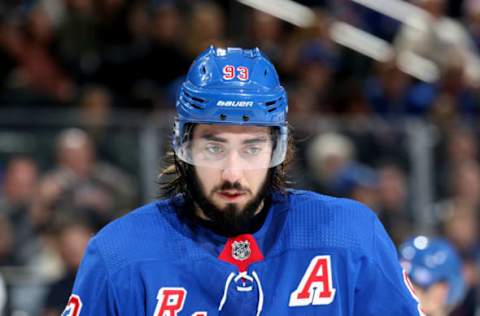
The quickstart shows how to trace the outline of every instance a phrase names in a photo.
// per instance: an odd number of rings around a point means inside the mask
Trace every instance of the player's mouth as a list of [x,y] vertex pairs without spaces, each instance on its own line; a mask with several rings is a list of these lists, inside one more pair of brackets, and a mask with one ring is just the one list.
[[230,202],[236,201],[241,199],[242,197],[246,196],[246,192],[242,191],[232,190],[225,190],[221,191],[217,191],[217,193],[221,198]]

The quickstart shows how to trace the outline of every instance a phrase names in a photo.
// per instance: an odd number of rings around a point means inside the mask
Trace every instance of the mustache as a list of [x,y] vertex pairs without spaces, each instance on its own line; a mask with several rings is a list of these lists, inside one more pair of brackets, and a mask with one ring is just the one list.
[[236,190],[244,192],[248,192],[251,193],[250,189],[244,187],[238,182],[234,182],[226,181],[221,184],[221,185],[214,187],[213,191],[215,192],[217,191],[232,190]]

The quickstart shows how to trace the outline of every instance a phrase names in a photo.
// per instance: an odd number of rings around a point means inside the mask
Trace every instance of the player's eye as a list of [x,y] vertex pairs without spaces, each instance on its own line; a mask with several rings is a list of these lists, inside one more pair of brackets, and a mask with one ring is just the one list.
[[243,151],[246,155],[251,156],[256,156],[260,154],[262,152],[263,148],[261,146],[255,145],[250,145],[252,146],[247,146]]
[[224,154],[225,150],[224,146],[220,145],[222,144],[214,143],[207,143],[204,148],[204,152],[208,155],[211,156],[220,156]]

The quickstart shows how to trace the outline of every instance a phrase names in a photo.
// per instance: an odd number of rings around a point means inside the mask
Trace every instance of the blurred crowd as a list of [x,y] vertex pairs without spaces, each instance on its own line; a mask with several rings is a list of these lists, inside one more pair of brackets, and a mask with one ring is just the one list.
[[[432,144],[432,200],[428,208],[432,215],[431,233],[443,236],[450,240],[460,253],[469,290],[463,302],[451,315],[473,315],[480,306],[480,165],[478,133],[480,112],[480,0],[413,0],[409,1],[429,13],[422,19],[409,23],[401,22],[347,0],[313,0],[297,1],[314,9],[315,18],[309,27],[299,28],[266,13],[249,8],[235,1],[152,0],[5,0],[0,3],[0,114],[19,107],[34,119],[42,108],[52,112],[73,111],[77,126],[58,130],[50,140],[51,151],[41,162],[33,151],[3,151],[6,142],[0,141],[0,316],[3,304],[10,313],[21,304],[5,298],[16,281],[1,267],[21,267],[47,284],[32,315],[58,315],[63,309],[87,240],[96,231],[111,220],[127,212],[140,202],[139,175],[121,164],[135,154],[124,144],[107,153],[104,149],[113,144],[107,132],[115,112],[126,111],[145,117],[160,117],[173,110],[178,85],[194,57],[210,45],[223,46],[260,47],[273,61],[288,92],[290,121],[297,139],[297,158],[291,171],[292,185],[334,195],[358,199],[375,210],[397,245],[415,233],[420,233],[412,201],[413,162],[408,147],[408,126],[402,123],[403,119],[417,119],[429,126]],[[331,36],[332,27],[339,22],[347,23],[381,39],[393,48],[383,60],[375,60],[338,44]],[[428,60],[435,71],[415,76],[405,71],[404,57],[412,53]],[[35,128],[27,131],[35,136]],[[0,125],[0,132],[9,129]]]

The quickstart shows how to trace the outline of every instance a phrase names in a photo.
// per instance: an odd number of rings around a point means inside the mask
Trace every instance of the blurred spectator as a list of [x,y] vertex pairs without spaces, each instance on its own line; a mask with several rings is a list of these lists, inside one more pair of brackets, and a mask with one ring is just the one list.
[[0,13],[0,96],[4,94],[11,78],[13,71],[17,66],[17,62],[14,57],[12,53],[11,48],[9,48],[9,40],[8,38],[12,35],[8,33],[10,33],[13,27],[13,26],[6,21],[6,17]]
[[480,100],[476,94],[475,90],[468,84],[464,75],[465,60],[459,54],[453,54],[449,56],[445,54],[449,61],[445,63],[444,68],[439,81],[436,85],[435,90],[436,97],[431,111],[432,118],[440,128],[448,128],[460,119],[466,123],[470,122],[475,123],[475,119],[480,112],[478,105]]
[[290,32],[283,32],[282,35],[286,38],[282,42],[282,58],[278,62],[279,70],[282,74],[283,80],[289,82],[289,78],[299,76],[298,70],[297,71],[301,57],[301,51],[306,46],[317,43],[322,46],[323,50],[330,52],[336,55],[337,53],[337,45],[332,40],[330,36],[330,29],[331,25],[334,21],[334,19],[328,12],[318,8],[311,8],[314,10],[315,18],[311,26],[300,29],[295,29]]
[[442,67],[437,81],[433,83],[417,82],[410,87],[403,96],[406,101],[406,113],[430,118],[442,131],[451,129],[454,124],[461,120],[467,123],[474,123],[480,111],[478,104],[479,100],[476,90],[467,81],[464,75],[465,59],[457,52],[451,50],[449,55],[447,52],[442,55],[447,58]]
[[39,6],[33,8],[28,14],[24,27],[24,32],[11,34],[9,42],[12,44],[9,50],[19,64],[15,76],[15,85],[19,89],[19,93],[26,93],[25,97],[33,97],[42,100],[46,99],[50,102],[56,102],[65,103],[70,102],[73,97],[75,88],[73,82],[62,68],[51,52],[54,38],[54,30],[51,19],[42,8]]
[[463,4],[463,10],[466,24],[469,32],[472,37],[478,51],[480,51],[480,0],[466,0]]
[[[157,11],[153,7],[152,18],[148,15],[148,1],[104,0],[95,2],[97,6],[97,14],[99,21],[99,34],[101,63],[98,70],[95,74],[96,81],[112,91],[115,105],[130,108],[141,108],[151,110],[157,94],[162,94],[161,88],[157,84],[157,80],[160,78],[169,84],[172,79],[169,70],[178,66],[174,62],[179,59],[163,60],[165,56],[156,51],[155,36],[155,30],[164,28],[168,23],[167,21],[163,26],[155,25],[154,17]],[[164,46],[169,48],[174,43],[170,42]],[[159,63],[165,68],[158,68]]]
[[477,214],[466,208],[462,205],[449,205],[449,208],[445,210],[446,213],[442,219],[443,226],[442,233],[454,243],[459,250],[459,251],[465,259],[472,259],[479,255],[478,231],[479,229]]
[[[65,1],[51,0],[37,0],[36,3],[37,3],[42,6],[42,7],[45,11],[50,17],[54,26],[57,29],[61,22],[65,17],[66,13],[66,8],[67,2],[70,0]],[[32,5],[35,5],[35,2],[32,1]]]
[[306,159],[307,167],[311,172],[308,174],[312,177],[309,180],[310,186],[313,190],[327,194],[335,194],[333,184],[338,174],[354,159],[355,149],[351,141],[346,137],[337,133],[325,133],[317,136],[310,142],[306,151]]
[[338,195],[351,198],[365,204],[374,210],[378,209],[378,176],[376,170],[368,166],[356,162],[352,162],[342,170],[336,177],[334,189]]
[[332,114],[335,110],[332,103],[331,96],[334,75],[336,70],[337,58],[335,51],[331,48],[329,44],[321,41],[312,41],[301,44],[299,51],[299,60],[296,68],[299,76],[298,82],[292,92],[292,102],[291,113],[308,116],[314,114]]
[[[318,112],[322,109],[328,106],[328,102],[323,97],[327,95],[324,92],[329,90],[330,80],[329,74],[332,67],[324,57],[333,51],[333,46],[328,33],[331,21],[325,12],[317,10],[314,23],[311,27],[294,31],[286,39],[283,46],[282,57],[278,64],[279,70],[286,83],[289,95],[289,112],[297,116],[303,116],[307,117]],[[318,63],[320,68],[324,68],[329,71],[322,72],[319,77],[326,85],[320,87],[318,92],[311,87],[319,84],[311,84],[306,77],[308,72],[308,65],[311,61],[312,64]]]
[[15,264],[14,245],[15,234],[8,219],[2,214],[0,217],[0,265],[10,265]]
[[95,141],[97,143],[105,137],[106,130],[105,130],[112,114],[112,97],[108,90],[98,85],[84,87],[81,97],[79,107],[82,124],[88,133]]
[[451,127],[443,137],[444,142],[439,146],[436,157],[438,158],[436,170],[438,170],[436,177],[437,193],[439,197],[443,198],[447,196],[451,196],[455,186],[451,184],[457,181],[453,175],[454,171],[463,164],[478,161],[479,156],[479,151],[476,131],[465,126],[457,126],[455,127]]
[[284,25],[282,21],[273,16],[258,10],[250,10],[250,14],[246,21],[247,25],[246,29],[248,36],[246,47],[258,47],[275,63],[281,63],[283,50],[284,30],[283,32]]
[[17,212],[21,209],[25,209],[30,203],[38,177],[38,172],[36,164],[31,158],[18,156],[10,159],[7,165],[5,175],[4,182],[1,190],[2,194],[0,197],[0,213],[9,215]]
[[77,129],[69,129],[62,132],[58,137],[56,147],[57,162],[58,166],[47,174],[41,182],[37,199],[33,209],[37,225],[44,226],[53,218],[62,219],[81,214],[89,216],[92,220],[95,227],[99,228],[113,218],[125,211],[133,203],[136,196],[136,190],[132,180],[119,169],[107,163],[97,161],[95,148],[91,139],[84,131]]
[[338,83],[335,86],[333,102],[334,113],[337,114],[356,119],[361,123],[366,123],[364,119],[369,116],[372,111],[371,106],[364,92],[361,81],[354,79],[349,79]]
[[338,196],[354,198],[366,204],[371,208],[376,209],[377,201],[377,192],[378,178],[374,169],[360,163],[355,160],[355,151],[354,146],[350,139],[340,134],[334,133],[325,133],[316,137],[310,144],[306,152],[306,160],[310,171],[311,169],[310,187],[317,192]]
[[[182,41],[184,34],[185,22],[177,7],[172,4],[160,4],[153,10],[153,19],[150,28],[151,46],[147,54],[144,58],[138,59],[138,68],[142,70],[145,76],[138,86],[136,91],[137,99],[143,99],[150,98],[156,106],[170,107],[177,92],[175,81],[188,69],[190,62],[183,49],[183,45],[189,45],[187,41]],[[203,25],[194,31],[199,34],[203,29]],[[206,25],[209,21],[203,21]],[[215,20],[211,22],[215,25]]]
[[130,1],[124,0],[96,0],[94,3],[98,21],[98,39],[101,46],[102,55],[103,54],[109,58],[122,57],[121,52],[116,49],[122,46],[127,42],[128,36],[126,19],[128,12]]
[[186,47],[189,57],[192,58],[207,48],[211,45],[223,47],[228,46],[225,37],[225,16],[220,6],[211,1],[199,1],[192,4],[189,20],[189,25],[188,36],[185,40]]
[[95,12],[94,4],[92,0],[69,0],[63,2],[66,8],[66,12],[56,32],[55,41],[55,46],[56,54],[64,66],[74,75],[76,80],[79,84],[83,84],[86,80],[91,80],[100,63],[99,56],[99,45],[100,45],[96,31],[99,22]]
[[[127,15],[127,26],[129,38],[130,43],[135,47],[139,46],[142,47],[148,42],[151,21],[150,19],[147,5],[142,1],[138,1],[132,5]],[[163,30],[162,31],[170,32],[173,30]],[[178,25],[173,24],[173,27],[177,27]]]
[[372,75],[365,82],[365,93],[368,100],[371,105],[374,112],[385,117],[391,117],[406,113],[407,112],[406,101],[409,85],[410,87],[410,78],[398,68],[394,59],[383,63],[376,63],[373,68]]
[[53,316],[60,315],[64,308],[72,290],[76,272],[79,266],[89,239],[93,234],[93,229],[89,226],[77,220],[73,221],[63,224],[55,233],[56,246],[65,266],[65,271],[62,277],[48,287],[47,294],[43,308],[42,316]]
[[377,211],[380,219],[394,242],[397,246],[411,234],[413,229],[413,220],[408,210],[408,194],[406,174],[401,168],[393,164],[386,164],[378,169],[378,200]]
[[477,251],[478,243],[478,235],[477,230],[480,205],[480,167],[477,161],[467,161],[454,167],[451,173],[451,185],[449,198],[440,202],[437,209],[437,215],[443,225],[445,232],[461,251],[466,252]]
[[457,309],[454,315],[473,315],[474,311],[473,308],[476,295],[475,291],[479,284],[478,273],[476,270],[476,262],[480,256],[480,242],[479,227],[480,193],[480,167],[477,161],[469,161],[467,160],[451,166],[450,180],[451,185],[449,198],[438,203],[435,209],[437,217],[439,220],[440,232],[450,240],[457,248],[464,261],[464,273],[468,289],[466,297],[464,301]]
[[30,209],[35,192],[38,180],[38,172],[36,163],[31,158],[25,157],[14,157],[9,160],[6,170],[5,178],[0,199],[0,214],[3,218],[3,225],[2,233],[7,235],[0,238],[5,244],[10,244],[11,248],[10,259],[6,261],[11,264],[25,264],[36,247],[36,240],[35,232],[32,226],[30,215]]
[[472,39],[463,25],[459,22],[446,16],[445,9],[445,4],[446,0],[415,0],[414,3],[424,10],[423,14],[414,15],[410,17],[411,21],[410,25],[405,24],[401,29],[395,40],[395,46],[400,55],[404,52],[412,52],[434,62],[440,68],[440,73],[444,73],[447,66],[453,56],[458,56],[465,61],[461,73],[470,84],[480,85],[480,63],[477,52]]
[[478,159],[479,151],[476,131],[467,127],[458,127],[451,130],[449,135],[447,135],[447,159],[450,164],[454,166],[459,165],[466,161],[474,161]]
[[443,235],[452,241],[457,248],[464,262],[463,270],[467,289],[467,293],[464,301],[460,304],[452,315],[474,315],[476,293],[479,283],[478,271],[476,269],[476,261],[480,254],[479,235],[478,236],[479,226],[478,213],[475,213],[461,205],[450,205],[445,215],[442,222],[443,227],[441,231]]
[[150,33],[154,42],[165,45],[170,44],[175,45],[179,45],[179,40],[184,34],[183,16],[175,5],[167,2],[158,4],[152,8],[152,23],[150,27]]

